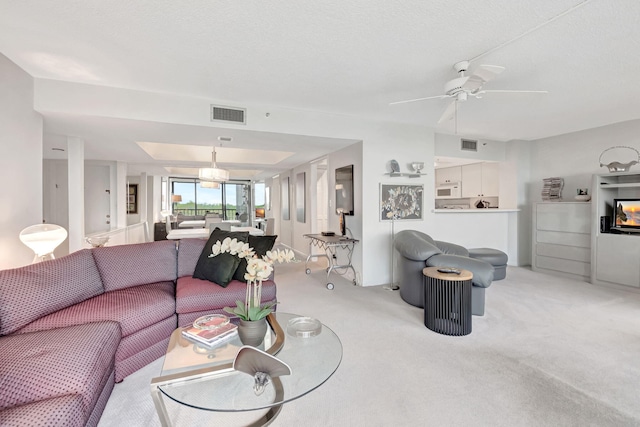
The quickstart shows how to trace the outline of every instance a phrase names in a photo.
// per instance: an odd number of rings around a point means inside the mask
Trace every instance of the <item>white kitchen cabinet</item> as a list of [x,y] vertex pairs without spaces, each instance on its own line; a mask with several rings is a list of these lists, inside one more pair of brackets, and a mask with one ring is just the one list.
[[499,163],[494,163],[486,162],[482,164],[482,197],[499,197]]
[[468,198],[483,197],[499,197],[499,163],[493,163],[485,162],[466,165],[461,166],[462,190],[462,197]]
[[482,163],[477,163],[475,164],[464,165],[461,167],[462,183],[462,197],[469,198],[482,196]]
[[461,169],[460,165],[455,167],[451,167],[436,169],[435,173],[436,175],[436,184],[438,185],[454,183],[459,183],[461,180]]

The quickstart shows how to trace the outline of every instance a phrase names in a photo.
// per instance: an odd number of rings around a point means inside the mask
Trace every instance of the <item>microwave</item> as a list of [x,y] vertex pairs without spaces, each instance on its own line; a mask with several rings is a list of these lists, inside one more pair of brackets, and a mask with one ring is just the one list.
[[441,185],[436,188],[436,192],[435,197],[437,199],[448,199],[461,198],[461,183],[450,183],[448,184]]

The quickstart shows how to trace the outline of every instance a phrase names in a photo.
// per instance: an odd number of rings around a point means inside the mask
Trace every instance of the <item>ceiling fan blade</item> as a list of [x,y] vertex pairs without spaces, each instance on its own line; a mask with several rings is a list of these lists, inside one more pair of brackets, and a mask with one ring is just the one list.
[[415,102],[424,100],[435,99],[440,99],[449,97],[449,95],[436,95],[438,96],[433,96],[420,98],[407,100],[392,102],[388,104],[391,105],[395,105],[399,104]]
[[505,68],[500,66],[490,65],[479,65],[476,69],[469,77],[467,81],[463,86],[463,89],[473,91],[478,89],[482,87],[483,85],[497,76],[505,70]]
[[548,91],[542,90],[543,91],[533,90],[482,90],[472,94],[475,96],[487,93],[525,93],[540,94],[544,94],[548,93]]
[[441,116],[437,123],[439,124],[445,121],[450,120],[454,116],[456,108],[456,104],[457,100],[453,100],[447,107]]
[[474,72],[471,77],[476,77],[480,79],[485,83],[491,80],[500,74],[505,70],[505,67],[493,65],[480,65]]

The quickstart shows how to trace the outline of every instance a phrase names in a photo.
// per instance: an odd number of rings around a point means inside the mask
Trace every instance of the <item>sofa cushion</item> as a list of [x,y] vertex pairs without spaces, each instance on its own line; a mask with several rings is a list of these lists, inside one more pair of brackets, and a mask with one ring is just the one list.
[[208,241],[205,239],[180,239],[178,245],[178,272],[177,277],[189,276],[193,276],[196,265],[205,245]]
[[[211,286],[211,283],[205,280],[189,277],[182,277],[177,280],[176,295],[176,312],[180,314],[208,310],[212,310],[236,306],[236,300],[244,301],[247,287],[246,283],[234,280],[232,280],[224,290],[218,287]],[[262,302],[273,301],[276,297],[276,286],[274,282],[270,280],[262,283]]]
[[233,278],[233,276],[241,260],[236,255],[232,255],[229,253],[222,253],[214,257],[212,257],[196,267],[193,277],[203,279],[216,284],[222,287],[226,287]]
[[177,326],[177,315],[173,314],[172,316],[166,319],[134,333],[128,336],[122,338],[115,356],[115,378],[116,382],[120,382],[128,375],[142,368],[157,359],[165,355],[167,348],[169,338]]
[[395,235],[394,242],[394,247],[405,258],[416,261],[423,261],[434,255],[442,253],[442,252],[436,245],[435,241],[429,236],[421,232],[413,230],[402,230]]
[[507,254],[499,250],[490,248],[473,248],[469,250],[469,257],[482,260],[487,262],[494,266],[503,266],[507,264],[508,260]]
[[214,257],[210,257],[213,245],[218,241],[222,242],[225,238],[236,239],[241,242],[248,242],[249,232],[231,232],[215,228],[204,247],[196,265],[193,277],[212,282],[224,287],[231,281],[240,261],[238,257],[229,253],[221,253]]
[[71,394],[63,396],[56,397],[9,408],[0,411],[0,425],[6,427],[37,426],[51,426],[80,427],[85,426],[86,419],[83,406],[83,400],[81,394]]
[[103,282],[105,291],[109,291],[151,283],[167,281],[174,281],[177,277],[177,256],[176,243],[172,241],[157,241],[157,242],[94,248],[93,253],[99,272]]
[[92,322],[107,321],[115,321],[120,324],[123,338],[175,314],[174,282],[158,282],[104,293],[88,300],[51,314],[35,321],[18,331],[20,333],[64,327]]
[[465,247],[455,244],[448,242],[439,241],[435,241],[437,247],[445,254],[449,254],[462,256],[469,257],[469,251]]
[[[248,240],[249,245],[254,251],[256,256],[261,257],[265,256],[267,251],[271,251],[274,245],[278,235],[258,236],[249,235]],[[244,276],[246,272],[247,264],[247,259],[241,259],[234,274],[233,278],[234,280],[245,281]]]
[[42,400],[74,394],[82,395],[82,408],[85,422],[88,419],[98,398],[111,375],[114,367],[114,356],[121,337],[119,325],[114,322],[101,322],[24,334],[0,337],[0,376],[2,383],[0,390],[0,409],[10,408]]
[[90,249],[84,249],[64,257],[15,269],[0,271],[0,335],[10,334],[33,321],[56,311],[98,295],[104,292],[103,285]]

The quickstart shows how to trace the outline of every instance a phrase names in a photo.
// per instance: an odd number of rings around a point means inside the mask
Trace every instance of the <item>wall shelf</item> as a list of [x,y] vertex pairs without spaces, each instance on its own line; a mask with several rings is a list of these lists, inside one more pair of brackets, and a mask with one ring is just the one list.
[[408,173],[394,172],[390,172],[392,173],[387,173],[383,174],[392,177],[401,177],[416,178],[428,175],[425,173]]
[[604,182],[600,184],[601,189],[620,188],[636,188],[640,185],[637,183],[608,183]]

